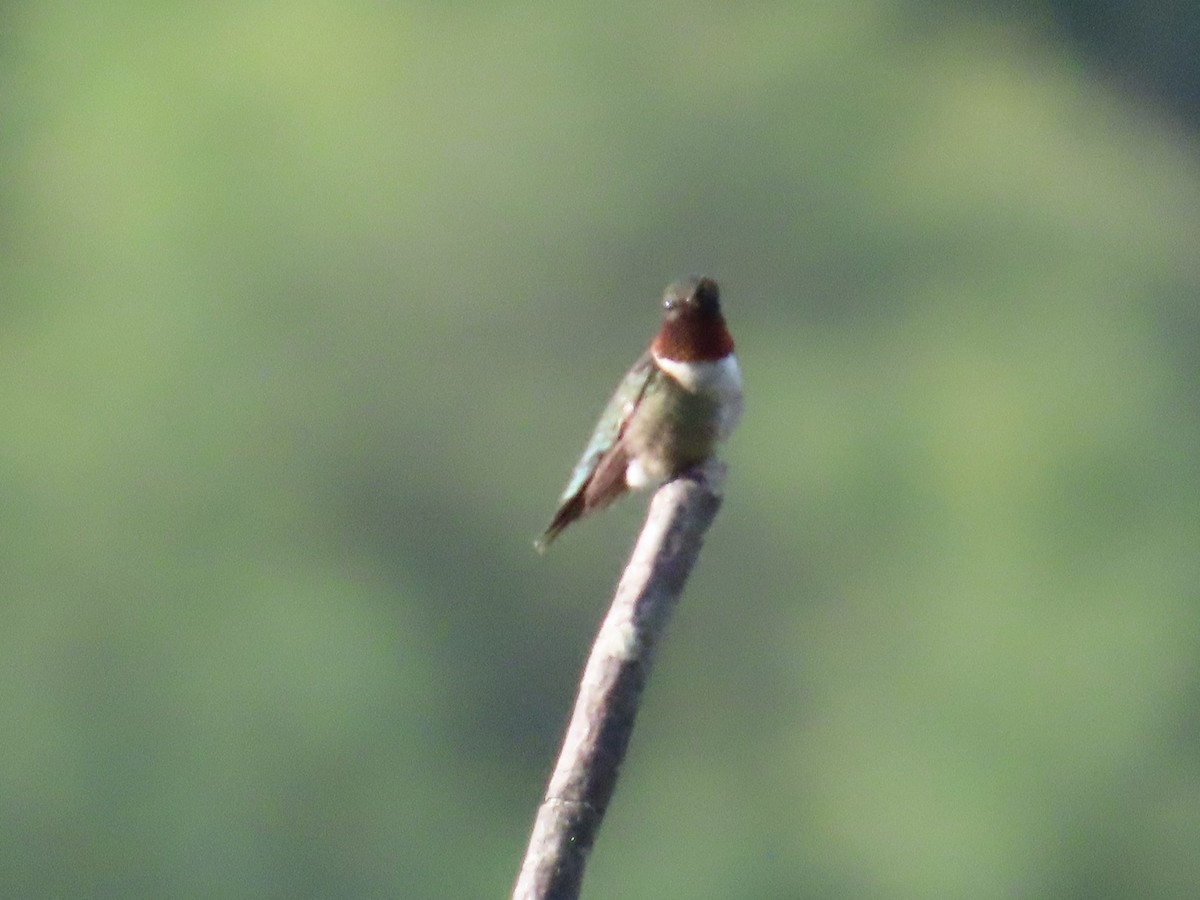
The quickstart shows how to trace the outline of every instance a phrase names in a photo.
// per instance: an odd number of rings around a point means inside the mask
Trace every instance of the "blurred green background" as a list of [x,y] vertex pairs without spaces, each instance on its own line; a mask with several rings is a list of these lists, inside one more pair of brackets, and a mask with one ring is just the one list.
[[584,887],[587,898],[1192,898],[1200,894],[1200,15],[1194,2],[512,3],[50,3],[8,3],[0,27],[0,497],[0,895],[8,897],[502,897],[510,890],[588,647],[646,506],[641,497],[570,530],[544,559],[531,549],[607,394],[656,328],[662,286],[690,272],[719,278],[747,382],[747,415],[729,447],[727,498],[673,624]]

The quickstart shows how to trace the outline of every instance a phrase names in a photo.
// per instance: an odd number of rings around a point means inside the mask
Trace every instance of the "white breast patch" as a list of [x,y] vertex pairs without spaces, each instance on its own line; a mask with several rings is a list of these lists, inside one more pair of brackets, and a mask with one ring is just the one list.
[[656,356],[655,363],[689,391],[708,395],[718,400],[725,413],[718,427],[718,440],[725,440],[740,420],[742,409],[742,378],[736,356],[732,353],[717,361],[684,362]]

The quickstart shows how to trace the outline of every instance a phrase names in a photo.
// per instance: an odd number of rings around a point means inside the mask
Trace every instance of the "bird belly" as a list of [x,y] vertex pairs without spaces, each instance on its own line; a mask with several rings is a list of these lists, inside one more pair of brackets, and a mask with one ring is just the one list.
[[661,374],[655,391],[646,391],[626,427],[624,438],[631,459],[626,470],[626,482],[631,488],[638,489],[649,487],[670,478],[686,468],[703,462],[711,455],[720,436],[721,426],[720,406],[717,399],[705,394],[687,391],[667,376]]
[[742,409],[742,377],[736,356],[732,353],[720,360],[687,362],[655,357],[656,366],[689,392],[706,395],[718,400],[719,418],[717,428],[717,441],[723,441],[728,438],[740,420]]

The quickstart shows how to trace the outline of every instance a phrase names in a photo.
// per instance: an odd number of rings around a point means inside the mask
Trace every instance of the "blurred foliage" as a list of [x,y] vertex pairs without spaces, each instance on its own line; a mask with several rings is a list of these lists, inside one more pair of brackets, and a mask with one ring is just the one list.
[[[726,455],[732,466],[726,503],[680,609],[584,889],[589,897],[1190,898],[1200,892],[1200,378],[1200,118],[1195,113],[1197,17],[1192,4],[1133,4],[1145,31],[1124,29],[1115,4],[436,4],[69,5],[10,3],[0,39],[0,359],[3,627],[0,631],[0,892],[5,896],[487,897],[509,890],[590,639],[644,507],[634,499],[568,533],[545,560],[530,551],[602,401],[654,329],[661,286],[688,271],[719,277],[748,383],[748,412]],[[1186,51],[1161,59],[1151,36],[1169,35]]]
[[1077,48],[1094,68],[1104,73],[1124,90],[1137,93],[1188,121],[1193,128],[1200,122],[1200,43],[1200,6],[1188,0],[1010,0],[1014,12],[1026,20],[1031,17]]

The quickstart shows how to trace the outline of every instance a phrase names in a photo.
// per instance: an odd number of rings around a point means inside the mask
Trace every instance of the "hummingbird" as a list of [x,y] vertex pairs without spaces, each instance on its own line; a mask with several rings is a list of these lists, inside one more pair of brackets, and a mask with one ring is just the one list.
[[651,488],[710,458],[717,444],[729,436],[742,414],[742,380],[732,341],[721,311],[719,286],[709,277],[683,279],[668,286],[662,298],[662,324],[650,345],[625,376],[602,413],[594,431],[560,498],[560,505],[544,534],[534,544],[540,553],[573,521],[607,506],[628,491]]

